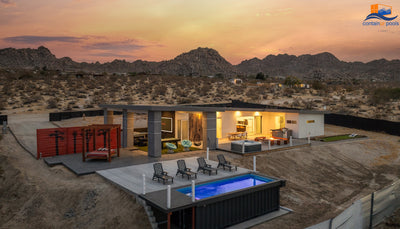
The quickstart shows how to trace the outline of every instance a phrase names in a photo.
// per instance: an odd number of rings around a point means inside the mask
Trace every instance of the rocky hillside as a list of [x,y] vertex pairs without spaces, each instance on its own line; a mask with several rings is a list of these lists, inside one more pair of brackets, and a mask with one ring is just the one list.
[[230,75],[236,75],[237,73],[235,68],[219,54],[216,50],[207,48],[198,48],[187,53],[183,53],[172,60],[166,61],[161,62],[158,66],[156,73],[163,74],[168,74],[172,72],[176,75],[193,75],[197,76],[202,75],[213,75],[217,74]]
[[12,68],[14,69],[39,67],[48,66],[49,68],[56,69],[62,68],[64,64],[68,65],[73,61],[69,58],[64,58],[58,59],[46,48],[41,46],[37,49],[20,49],[8,48],[0,50],[0,67],[5,68]]
[[255,58],[241,62],[236,68],[246,75],[250,75],[261,72],[270,76],[286,76],[291,75],[306,79],[321,79],[325,78],[336,79],[360,78],[365,79],[393,80],[400,81],[400,60],[396,60],[388,61],[384,59],[371,61],[367,63],[357,62],[345,62],[338,59],[330,53],[326,52],[314,55],[303,55],[297,56],[284,54],[274,55],[268,55],[262,60]]
[[395,60],[389,61],[384,59],[376,60],[367,63],[357,62],[345,62],[338,59],[330,53],[326,52],[314,55],[303,55],[297,56],[285,54],[273,55],[269,55],[262,59],[255,58],[246,60],[235,66],[226,61],[216,50],[207,48],[199,48],[180,55],[171,60],[156,62],[151,62],[140,60],[132,62],[127,62],[124,60],[116,60],[102,64],[98,62],[94,63],[80,63],[73,61],[70,57],[57,58],[46,48],[42,46],[37,49],[19,49],[9,48],[0,50],[0,68],[23,69],[31,69],[37,67],[41,68],[45,66],[49,69],[68,71],[109,72],[109,73],[124,72],[131,72],[152,74],[192,76],[202,76],[222,74],[224,76],[249,75],[255,75],[259,72],[275,77],[293,75],[305,79],[322,79],[326,78],[335,79],[346,79],[351,78],[372,79],[392,81],[400,81],[400,60]]
[[70,57],[65,57],[58,59],[46,48],[42,46],[37,49],[19,49],[9,48],[0,50],[0,68],[21,69],[31,69],[36,67],[41,68],[46,67],[49,69],[65,71],[78,71],[101,72],[107,72],[111,73],[120,72],[141,72],[150,74],[177,75],[183,75],[185,76],[192,75],[196,76],[221,74],[227,76],[231,76],[236,75],[236,69],[215,50],[207,48],[199,48],[182,54],[171,60],[156,62],[151,62],[139,60],[132,62],[127,62],[124,60],[116,60],[102,64],[98,62],[94,63],[83,63],[74,62]]

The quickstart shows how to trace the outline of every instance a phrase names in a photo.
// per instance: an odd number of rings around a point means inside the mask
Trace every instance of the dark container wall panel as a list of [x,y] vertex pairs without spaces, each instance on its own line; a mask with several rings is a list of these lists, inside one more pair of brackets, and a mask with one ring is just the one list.
[[3,124],[4,121],[8,122],[8,116],[6,115],[0,115],[0,125],[4,125]]
[[59,113],[50,113],[49,116],[49,121],[61,121],[61,114]]
[[369,131],[384,132],[393,135],[400,136],[400,122],[395,122],[383,120],[358,117],[349,115],[335,114],[325,114],[325,124],[329,124],[341,126]]
[[[104,115],[104,111],[102,110],[91,110],[89,111],[78,111],[64,112],[50,113],[49,116],[49,121],[60,121],[68,119],[75,118],[83,117],[84,114],[87,117],[99,116],[103,116]],[[114,114],[117,113],[119,112],[114,112]]]
[[196,228],[212,229],[213,228],[222,228],[239,223],[247,220],[279,209],[279,187],[272,187],[272,188],[255,191],[249,190],[249,192],[242,195],[219,201],[205,205],[200,205],[196,207]]

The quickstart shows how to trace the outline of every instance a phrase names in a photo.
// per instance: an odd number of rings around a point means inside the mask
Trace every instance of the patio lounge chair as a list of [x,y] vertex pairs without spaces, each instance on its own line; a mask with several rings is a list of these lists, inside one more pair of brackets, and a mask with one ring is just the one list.
[[230,162],[226,161],[226,160],[223,154],[221,154],[217,155],[217,156],[219,163],[217,167],[218,168],[222,166],[225,171],[225,167],[229,168],[229,171],[231,171],[234,167],[237,172],[237,167],[236,165],[232,165]]
[[212,168],[210,164],[207,164],[204,158],[202,157],[198,158],[197,159],[199,166],[197,171],[202,170],[204,174],[207,171],[209,174],[210,176],[211,174],[214,170],[217,175],[217,168]]
[[168,173],[164,171],[161,163],[155,163],[153,164],[154,172],[152,180],[155,180],[153,179],[157,178],[158,183],[161,178],[163,180],[163,184],[165,184],[165,181],[169,181],[167,180],[171,179],[173,184],[173,177],[169,176],[168,177]]
[[197,178],[197,174],[196,172],[192,172],[191,169],[186,167],[186,165],[185,160],[178,160],[177,163],[178,167],[176,175],[181,174],[183,179],[184,175],[186,175],[188,179],[192,177],[192,175],[194,175],[196,179]]

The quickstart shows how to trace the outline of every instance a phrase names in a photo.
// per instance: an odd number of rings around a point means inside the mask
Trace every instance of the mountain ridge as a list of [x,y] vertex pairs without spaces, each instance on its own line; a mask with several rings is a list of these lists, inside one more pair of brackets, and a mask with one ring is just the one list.
[[248,76],[255,75],[259,72],[275,77],[282,76],[293,75],[303,79],[310,79],[333,78],[339,79],[348,78],[358,78],[373,79],[394,80],[398,81],[400,77],[400,60],[392,60],[380,59],[371,61],[366,63],[357,61],[353,62],[347,62],[340,60],[331,53],[327,52],[318,53],[313,55],[309,54],[305,54],[297,56],[287,54],[267,55],[262,59],[255,57],[251,59],[247,59],[234,66],[218,53],[218,51],[210,48],[197,48],[181,54],[172,59],[158,62],[154,61],[136,60],[132,62],[116,59],[110,62],[98,63],[77,62],[68,57],[57,58],[48,48],[41,46],[36,49],[27,48],[23,49],[8,48],[0,49],[0,68],[17,69],[29,69],[46,67],[48,69],[66,71],[106,72],[111,73],[133,72],[151,74],[193,76],[204,76],[221,74],[221,75],[230,77],[235,76]]

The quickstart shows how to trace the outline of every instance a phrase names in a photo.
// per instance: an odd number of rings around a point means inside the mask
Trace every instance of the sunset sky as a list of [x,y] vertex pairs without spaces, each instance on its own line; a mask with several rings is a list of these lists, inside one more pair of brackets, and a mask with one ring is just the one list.
[[390,1],[380,2],[360,0],[347,1],[287,0],[272,1],[264,0],[101,0],[0,0],[0,48],[36,48],[43,45],[51,50],[58,58],[68,56],[76,61],[101,62],[123,59],[133,61],[138,59],[156,61],[171,59],[183,52],[187,52],[198,47],[207,47],[215,49],[232,64],[237,64],[243,60],[255,57],[262,58],[270,54],[286,53],[295,55],[331,52],[341,60],[350,61],[368,61],[381,58],[392,59],[400,59],[400,26],[385,27],[363,26],[362,22],[369,13],[371,4],[380,3],[392,6],[392,16],[400,15],[400,1]]

